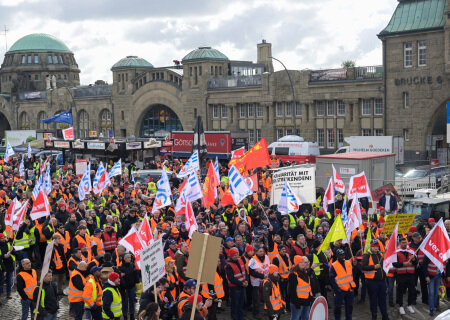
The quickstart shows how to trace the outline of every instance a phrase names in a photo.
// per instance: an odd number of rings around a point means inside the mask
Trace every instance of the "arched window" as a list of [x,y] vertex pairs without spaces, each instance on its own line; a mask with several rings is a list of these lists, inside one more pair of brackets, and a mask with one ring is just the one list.
[[112,121],[112,116],[111,112],[107,109],[105,109],[101,112],[100,117],[100,132],[104,134],[103,135],[104,137],[108,137],[108,130],[113,128]]
[[22,112],[19,117],[19,125],[20,129],[29,129],[30,127],[29,118],[27,113],[26,112]]
[[78,125],[79,131],[78,129],[78,134],[80,138],[85,138],[89,136],[89,116],[88,114],[85,110],[81,110],[78,114]]
[[38,113],[38,126],[37,124],[38,129],[48,129],[48,124],[45,123],[40,120],[42,120],[48,118],[46,112],[44,111],[42,111]]

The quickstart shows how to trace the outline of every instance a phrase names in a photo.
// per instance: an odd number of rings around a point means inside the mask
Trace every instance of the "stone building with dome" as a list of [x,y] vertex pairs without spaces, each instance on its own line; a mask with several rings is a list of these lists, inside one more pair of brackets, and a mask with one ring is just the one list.
[[[0,137],[5,129],[35,129],[56,134],[64,125],[56,124],[44,125],[40,120],[72,107],[75,133],[80,138],[88,137],[91,131],[106,136],[112,128],[116,137],[161,137],[174,130],[192,130],[197,116],[203,116],[205,130],[223,130],[248,134],[250,145],[265,136],[269,143],[285,135],[292,134],[295,120],[298,133],[307,141],[318,141],[322,153],[333,152],[344,143],[344,137],[355,135],[400,135],[405,137],[406,159],[425,159],[436,156],[438,149],[447,149],[445,123],[446,101],[450,100],[450,0],[398,0],[398,5],[386,27],[378,34],[383,46],[383,65],[317,70],[289,70],[296,98],[294,104],[290,82],[285,70],[273,72],[272,45],[264,40],[256,45],[255,61],[238,61],[211,47],[199,47],[186,54],[180,61],[169,66],[159,67],[150,64],[151,57],[126,56],[111,66],[113,84],[98,83],[88,86],[80,86],[78,66],[73,52],[61,41],[49,35],[32,34],[19,39],[5,55],[0,71]],[[55,79],[55,87],[47,90],[46,76]]]

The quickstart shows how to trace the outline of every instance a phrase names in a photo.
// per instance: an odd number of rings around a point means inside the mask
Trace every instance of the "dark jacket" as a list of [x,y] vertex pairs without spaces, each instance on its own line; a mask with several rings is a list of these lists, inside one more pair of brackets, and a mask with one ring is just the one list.
[[[13,272],[14,270],[14,262],[12,257],[10,254],[9,258],[5,258],[4,256],[8,253],[8,242],[0,242],[0,261],[4,262],[3,263],[2,271],[5,272]],[[14,255],[14,249],[12,252],[12,255]],[[12,247],[11,245],[11,249],[13,249]]]
[[110,287],[114,290],[119,294],[120,294],[119,288],[115,286],[113,286],[109,283],[107,282],[104,287],[103,290],[102,302],[103,304],[103,310],[108,317],[112,319],[115,319],[114,314],[111,310],[111,306],[113,302],[113,295],[111,291],[107,290],[105,291],[106,288]]
[[263,298],[264,302],[267,307],[267,312],[269,316],[273,316],[277,314],[281,314],[283,312],[283,308],[279,309],[278,311],[274,311],[272,305],[270,301],[270,298],[272,294],[272,290],[274,285],[274,283],[272,279],[263,282]]
[[[21,275],[19,273],[17,274],[16,283],[17,291],[23,300],[27,301],[29,299],[27,295],[24,290],[25,288],[25,282]],[[24,271],[26,270],[20,269],[19,272],[25,272],[30,274],[31,276],[32,274],[32,270]]]
[[[370,248],[367,253],[363,254],[362,263],[362,270],[365,271],[370,271],[375,270],[375,275],[373,279],[374,280],[385,280],[386,276],[385,272],[383,268],[383,258],[380,253],[381,252],[373,253],[372,252]],[[372,257],[372,260],[374,265],[369,265],[369,258]],[[375,264],[380,264],[380,268],[379,269],[375,269]]]
[[[191,319],[192,305],[188,302],[184,305],[183,310],[183,314],[181,318],[181,320],[189,320]],[[194,320],[203,320],[206,319],[202,316],[200,314],[196,308],[194,315]]]
[[[44,306],[43,308],[41,303],[38,303],[39,308],[38,309],[38,319],[42,319],[48,314],[56,314],[59,308],[59,303],[57,297],[57,287],[55,283],[48,283],[44,282],[42,288],[41,296],[40,300],[41,302],[43,298]],[[35,290],[33,296],[33,300],[36,305],[38,298],[39,290]]]
[[[397,201],[394,195],[392,194],[391,193],[389,202],[390,204],[390,208],[391,212],[398,210],[398,206]],[[385,207],[386,201],[386,197],[387,196],[383,195],[378,202],[379,206]]]
[[[52,256],[52,258],[50,262],[50,267],[54,274],[62,274],[66,273],[67,269],[67,262],[66,257],[64,253],[64,248],[62,244],[60,244],[54,246],[54,250]],[[57,251],[61,258],[63,267],[62,269],[56,269],[56,266],[54,262],[55,251]]]
[[[307,306],[311,304],[313,299],[313,287],[311,279],[308,273],[309,272],[302,272],[298,273],[294,271],[289,274],[288,281],[289,281],[288,286],[289,290],[290,302],[295,305],[297,309],[301,307],[302,306]],[[296,290],[298,282],[297,279],[297,274],[303,281],[308,282],[310,282],[311,288],[311,295],[306,299],[302,299],[298,298]]]
[[[236,264],[238,269],[242,272],[243,271],[246,273],[245,267],[244,270],[241,270],[240,265],[238,262],[239,261],[234,261],[230,259],[226,265],[225,266],[225,270],[226,276],[229,282],[239,287],[243,287],[243,283],[235,278],[233,269],[232,268],[230,264]],[[247,278],[247,273],[246,275],[246,280]]]
[[[140,272],[137,271],[135,265],[132,263],[127,263],[123,262],[123,264],[118,268],[120,273],[119,273],[121,276],[121,280],[120,284],[122,288],[126,289],[130,289],[135,287],[135,286],[139,281],[139,276]],[[122,276],[121,274],[123,273],[126,275]]]

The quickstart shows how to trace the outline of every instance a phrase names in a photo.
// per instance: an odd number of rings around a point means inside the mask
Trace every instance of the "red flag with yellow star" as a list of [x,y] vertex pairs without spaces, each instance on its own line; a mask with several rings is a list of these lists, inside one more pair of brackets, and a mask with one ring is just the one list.
[[208,170],[207,175],[203,184],[203,199],[204,205],[205,207],[209,207],[214,204],[215,199],[216,195],[214,184],[214,177],[215,173],[214,172],[213,166],[214,165],[210,164]]
[[240,158],[235,160],[231,160],[228,165],[230,168],[233,164],[241,173],[245,171],[254,169],[255,168],[264,167],[270,164],[270,158],[267,146],[267,143],[265,137],[257,143]]

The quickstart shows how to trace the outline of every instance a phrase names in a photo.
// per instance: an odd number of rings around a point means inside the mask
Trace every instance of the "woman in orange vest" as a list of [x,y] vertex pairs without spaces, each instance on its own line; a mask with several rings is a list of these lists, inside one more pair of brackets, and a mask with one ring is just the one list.
[[312,303],[315,292],[313,292],[312,281],[308,273],[309,261],[307,257],[296,256],[294,260],[295,266],[292,268],[288,277],[289,296],[290,302],[290,308],[292,319],[309,319],[310,310],[310,306]]
[[269,319],[279,318],[284,311],[286,303],[282,298],[278,281],[279,279],[278,267],[272,264],[269,267],[269,275],[267,279],[263,281],[263,294],[264,308],[267,312]]
[[175,301],[179,293],[179,289],[178,285],[179,285],[178,275],[176,270],[175,261],[172,257],[169,256],[164,259],[165,263],[166,277],[169,282],[168,294],[169,293]]
[[67,272],[67,262],[64,250],[64,247],[61,242],[62,238],[59,233],[55,233],[52,238],[54,242],[54,246],[52,260],[50,266],[53,271],[53,273],[56,277],[58,289],[58,294],[63,295],[63,289],[65,276]]

